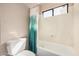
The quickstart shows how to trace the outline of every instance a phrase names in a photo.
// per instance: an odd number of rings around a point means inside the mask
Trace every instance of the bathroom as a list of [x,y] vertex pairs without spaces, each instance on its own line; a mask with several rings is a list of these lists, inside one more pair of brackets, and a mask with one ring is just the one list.
[[[22,38],[23,43],[24,41],[25,43],[25,50],[31,50],[30,52],[26,52],[29,53],[31,52],[34,53],[34,55],[39,56],[79,56],[79,39],[78,41],[79,35],[78,37],[79,33],[79,20],[78,22],[79,16],[79,3],[0,3],[0,56],[6,56],[8,52],[7,50],[7,46],[6,45],[8,41],[16,41],[21,38]],[[60,8],[64,6],[66,6],[65,11],[67,12],[61,12],[57,15],[58,14],[54,15],[55,14],[51,15],[46,15],[46,16],[42,13],[49,11],[49,10],[53,10],[53,12],[56,8]],[[31,22],[33,22],[28,20],[32,19],[31,16],[35,16],[36,22],[34,25],[35,26],[34,29],[36,32],[32,32],[29,31],[31,26],[32,26]],[[33,41],[32,42],[30,38],[29,40],[29,35],[31,38],[31,34],[33,33],[35,35],[33,39],[35,40]],[[35,48],[32,47],[35,45]],[[24,39],[26,40],[23,41],[23,39]],[[31,42],[30,44],[28,43]],[[33,43],[34,45],[31,44]],[[21,42],[20,40],[19,42]]]

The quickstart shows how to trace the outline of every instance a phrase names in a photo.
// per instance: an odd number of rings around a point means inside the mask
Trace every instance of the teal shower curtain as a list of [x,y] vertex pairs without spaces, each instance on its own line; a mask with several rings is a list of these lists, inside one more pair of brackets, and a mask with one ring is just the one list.
[[36,41],[37,33],[36,29],[37,31],[36,26],[36,16],[32,15],[34,16],[30,16],[29,25],[29,50],[35,53],[37,52]]

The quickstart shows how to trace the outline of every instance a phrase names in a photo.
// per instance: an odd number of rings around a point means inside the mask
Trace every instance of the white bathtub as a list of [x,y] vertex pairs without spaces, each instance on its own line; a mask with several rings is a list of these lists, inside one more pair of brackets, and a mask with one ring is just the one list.
[[[56,55],[61,56],[76,56],[77,55],[73,48],[71,47],[66,46],[61,44],[52,43],[43,41],[39,41],[38,46],[38,50],[37,48],[38,54],[42,54],[45,55],[43,54],[47,55],[51,55],[54,56],[52,55],[56,56],[54,55],[58,56]],[[44,53],[45,52],[47,53]]]

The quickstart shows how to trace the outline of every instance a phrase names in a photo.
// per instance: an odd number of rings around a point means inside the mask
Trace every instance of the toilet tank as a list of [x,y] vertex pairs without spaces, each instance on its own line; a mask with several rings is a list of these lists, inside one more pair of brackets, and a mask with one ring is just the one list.
[[7,49],[8,55],[15,55],[24,50],[26,45],[26,38],[19,38],[17,39],[9,40],[6,45]]

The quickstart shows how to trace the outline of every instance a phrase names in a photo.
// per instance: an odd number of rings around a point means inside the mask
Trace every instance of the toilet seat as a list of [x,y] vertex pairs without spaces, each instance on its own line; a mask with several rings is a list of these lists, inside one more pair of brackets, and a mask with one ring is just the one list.
[[24,50],[19,53],[15,55],[17,56],[34,56],[36,55],[32,52],[28,50]]
[[6,45],[7,51],[7,55],[14,56],[35,56],[35,55],[32,51],[26,50],[25,51],[26,43],[26,38],[18,38],[20,39],[16,39],[7,41]]

